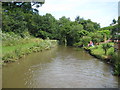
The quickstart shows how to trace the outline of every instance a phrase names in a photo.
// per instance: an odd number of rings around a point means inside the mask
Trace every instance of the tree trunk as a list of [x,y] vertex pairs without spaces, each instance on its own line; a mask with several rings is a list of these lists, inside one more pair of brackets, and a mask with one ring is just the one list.
[[107,50],[105,50],[105,56],[107,54]]
[[104,42],[106,42],[106,33],[104,36]]

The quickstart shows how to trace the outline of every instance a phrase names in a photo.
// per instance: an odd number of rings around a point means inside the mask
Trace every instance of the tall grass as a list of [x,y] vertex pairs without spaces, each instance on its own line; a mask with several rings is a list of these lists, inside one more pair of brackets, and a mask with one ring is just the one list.
[[20,44],[29,43],[31,38],[29,35],[23,38],[18,34],[12,33],[14,32],[11,32],[7,33],[2,33],[1,37],[2,35],[2,45],[5,46],[12,46]]
[[8,62],[12,62],[15,61],[20,58],[24,56],[33,52],[37,52],[41,51],[45,49],[49,49],[57,45],[57,41],[55,40],[48,40],[50,39],[44,40],[39,38],[35,38],[31,37],[23,38],[18,35],[16,35],[12,33],[13,34],[7,33],[3,33],[2,38],[3,41],[2,45],[3,43],[2,50],[2,61],[6,63]]

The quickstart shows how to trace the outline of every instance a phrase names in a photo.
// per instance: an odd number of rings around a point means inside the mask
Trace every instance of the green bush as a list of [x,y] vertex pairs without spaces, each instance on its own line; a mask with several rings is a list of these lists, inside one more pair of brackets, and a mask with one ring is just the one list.
[[81,42],[77,42],[79,43],[74,43],[73,47],[74,46],[76,47],[83,46],[83,43]]
[[82,36],[84,37],[80,39],[82,40],[80,40],[84,46],[87,46],[90,41],[91,41],[91,37],[87,36]]
[[98,38],[93,38],[92,40],[94,44],[97,43],[101,42],[100,41],[100,39]]
[[120,54],[119,56],[120,52],[118,53],[114,53],[112,56],[112,59],[111,59],[113,63],[114,67],[114,74],[116,75],[120,75]]
[[107,53],[108,49],[112,47],[109,43],[104,43],[106,44],[102,44],[102,48],[105,52],[105,56]]

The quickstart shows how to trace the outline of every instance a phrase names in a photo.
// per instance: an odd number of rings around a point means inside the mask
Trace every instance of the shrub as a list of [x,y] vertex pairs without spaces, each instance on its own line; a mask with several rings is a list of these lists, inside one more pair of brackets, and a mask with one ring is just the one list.
[[120,75],[120,54],[119,56],[120,51],[119,53],[115,53],[112,55],[112,59],[111,59],[114,65],[114,74],[116,75]]
[[102,48],[105,52],[105,56],[107,53],[108,49],[112,47],[109,43],[104,43],[106,44],[102,44]]
[[100,39],[98,38],[93,38],[92,40],[94,44],[97,43],[101,42],[100,41]]
[[78,47],[82,47],[83,45],[83,43],[81,42],[77,42],[79,43],[74,43],[74,45],[72,46]]
[[11,46],[21,44],[28,43],[30,39],[30,37],[28,33],[26,31],[25,35],[26,34],[23,39],[19,34],[12,33],[14,32],[10,32],[8,33],[2,33],[2,45],[5,46]]
[[90,41],[91,41],[91,37],[85,36],[82,38],[80,39],[82,40],[80,40],[84,46],[87,46]]

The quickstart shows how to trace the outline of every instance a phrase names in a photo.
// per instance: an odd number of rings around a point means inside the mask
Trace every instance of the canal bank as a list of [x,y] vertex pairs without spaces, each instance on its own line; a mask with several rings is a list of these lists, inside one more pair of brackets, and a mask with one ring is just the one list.
[[118,77],[114,76],[111,74],[112,70],[112,68],[110,65],[106,64],[95,58],[90,55],[83,50],[82,49],[78,50],[72,47],[71,47],[58,46],[54,48],[46,51],[35,53],[30,54],[23,58],[22,58],[16,62],[8,64],[7,65],[3,67],[3,88],[117,88],[118,86]]
[[[111,47],[111,48],[107,50],[107,54],[105,54],[105,52],[102,47],[102,45],[97,45],[99,46],[89,47],[84,47],[85,52],[86,51],[92,56],[110,65],[113,67],[114,71],[112,74],[119,76],[120,76],[120,65],[119,61],[120,59],[119,52],[115,52],[114,49],[114,47]],[[111,42],[111,46],[114,46],[112,44]]]
[[[106,55],[107,56],[103,55],[98,54],[100,53],[96,53],[90,48],[86,48],[85,46],[84,50],[86,51],[92,56],[105,62],[106,63],[110,64],[110,57]],[[98,52],[99,52],[99,51],[98,50]]]
[[22,44],[20,42],[18,45],[8,46],[3,46],[2,49],[2,62],[4,66],[6,64],[4,63],[9,63],[14,62],[23,57],[25,57],[25,56],[34,52],[38,52],[46,50],[53,48],[58,45],[58,41],[56,40],[51,40],[47,39],[45,40],[37,38],[30,38],[32,39],[24,40],[25,39],[21,40],[26,42]]

